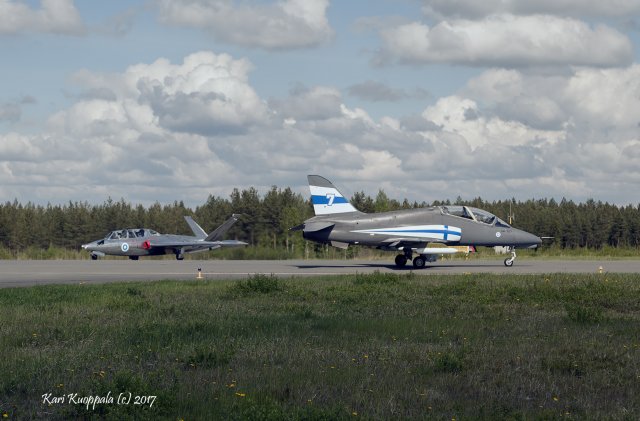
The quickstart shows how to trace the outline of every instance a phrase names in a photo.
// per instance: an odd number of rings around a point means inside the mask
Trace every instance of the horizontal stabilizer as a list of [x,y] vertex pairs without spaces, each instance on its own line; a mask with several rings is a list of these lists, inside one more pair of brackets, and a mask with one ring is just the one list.
[[349,243],[342,242],[336,241],[331,241],[331,245],[334,247],[342,249],[347,249],[349,245]]
[[289,231],[299,231],[304,229],[305,227],[305,223],[301,224],[291,228],[289,228]]
[[304,232],[315,232],[319,231],[333,227],[336,224],[332,222],[308,222],[310,223],[305,223],[303,228]]
[[222,247],[232,247],[245,246],[249,244],[247,243],[242,241],[234,240],[224,240],[216,242]]

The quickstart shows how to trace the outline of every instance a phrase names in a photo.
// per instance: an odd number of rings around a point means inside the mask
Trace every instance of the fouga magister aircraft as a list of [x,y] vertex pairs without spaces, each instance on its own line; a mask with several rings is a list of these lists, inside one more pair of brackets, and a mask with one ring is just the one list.
[[[507,267],[513,266],[516,256],[515,248],[537,248],[542,242],[541,238],[527,232],[516,229],[491,213],[480,209],[464,206],[437,206],[369,214],[357,211],[329,180],[317,175],[309,175],[308,179],[315,216],[291,230],[302,230],[305,239],[334,246],[340,248],[346,248],[350,245],[364,245],[388,251],[400,252],[395,259],[395,264],[399,267],[405,266],[411,260],[415,268],[424,268],[427,262],[435,262],[439,255],[458,253],[461,249],[450,246],[507,246],[511,252],[511,256],[503,261]],[[427,247],[437,242],[440,247]]]
[[161,234],[153,230],[144,228],[134,229],[122,229],[111,232],[103,239],[82,245],[83,249],[91,252],[91,258],[95,260],[106,255],[127,256],[132,260],[138,260],[140,256],[148,256],[170,254],[175,254],[177,260],[183,260],[186,253],[193,253],[217,249],[223,247],[246,246],[245,242],[233,240],[221,240],[222,237],[239,218],[235,214],[208,235],[189,215],[184,217],[195,236],[166,234]]

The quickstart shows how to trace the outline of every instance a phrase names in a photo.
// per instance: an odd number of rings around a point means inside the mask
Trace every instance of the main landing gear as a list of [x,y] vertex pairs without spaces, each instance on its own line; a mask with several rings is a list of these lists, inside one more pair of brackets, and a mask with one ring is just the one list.
[[412,250],[409,248],[404,248],[403,250],[404,254],[398,254],[395,258],[395,263],[397,267],[405,267],[408,261],[413,261],[413,266],[417,269],[421,269],[426,266],[427,258],[423,255],[416,256],[415,258],[412,258]]
[[516,258],[516,253],[515,248],[511,248],[511,257],[505,259],[504,261],[504,265],[507,267],[512,267]]

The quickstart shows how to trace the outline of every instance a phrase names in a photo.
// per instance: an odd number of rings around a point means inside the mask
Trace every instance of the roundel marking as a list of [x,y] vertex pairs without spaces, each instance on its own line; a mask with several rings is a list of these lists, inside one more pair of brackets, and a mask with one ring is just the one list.
[[497,238],[500,238],[501,237],[501,233],[500,232],[496,232],[496,234],[495,234]]
[[127,252],[129,250],[129,246],[128,243],[125,242],[121,244],[121,248],[122,252]]

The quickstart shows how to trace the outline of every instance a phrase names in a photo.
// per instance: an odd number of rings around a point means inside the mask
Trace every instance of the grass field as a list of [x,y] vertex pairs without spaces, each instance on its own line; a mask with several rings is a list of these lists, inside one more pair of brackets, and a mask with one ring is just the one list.
[[[99,285],[51,286],[0,290],[0,412],[4,419],[156,419],[178,420],[231,419],[357,419],[640,419],[640,275],[506,275],[414,276],[377,273],[329,278],[280,280],[260,275],[241,281],[171,281]],[[114,403],[83,404],[82,396],[113,397]],[[144,405],[116,401],[130,393]]]

